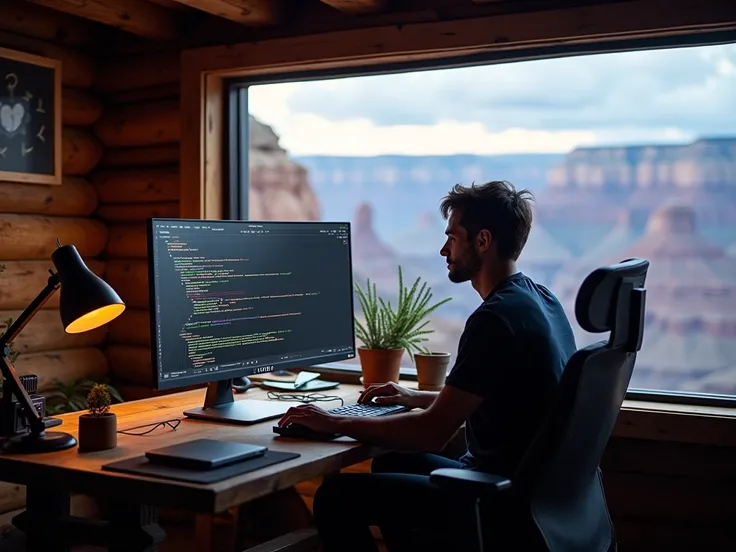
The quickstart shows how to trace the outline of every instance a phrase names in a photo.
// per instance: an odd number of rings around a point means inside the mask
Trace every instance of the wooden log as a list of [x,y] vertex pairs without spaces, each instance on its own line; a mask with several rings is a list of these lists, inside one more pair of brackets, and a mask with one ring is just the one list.
[[175,99],[179,97],[180,89],[180,82],[174,82],[142,88],[132,89],[110,94],[106,99],[106,104],[110,106],[119,104],[138,103],[168,99]]
[[174,165],[179,163],[180,154],[179,143],[150,146],[131,148],[106,149],[99,164],[99,168],[125,168],[149,166]]
[[104,204],[99,206],[96,213],[99,218],[108,222],[125,222],[144,221],[149,218],[155,217],[166,218],[174,218],[179,217],[180,209],[178,202],[160,202],[158,203]]
[[[98,346],[104,342],[107,330],[105,326],[87,332],[71,334],[65,332],[57,309],[41,309],[33,318],[14,342],[14,349],[22,354],[59,349],[81,348]],[[0,323],[10,318],[17,319],[22,310],[0,310]]]
[[96,0],[92,2],[80,2],[76,0],[26,0],[32,3],[89,20],[115,27],[127,32],[155,40],[172,40],[178,37],[179,31],[179,24],[174,14],[161,7],[142,0]]
[[112,107],[106,110],[94,126],[95,133],[107,148],[130,147],[175,143],[180,140],[180,106],[178,100],[167,100],[138,104],[128,104]]
[[140,258],[145,259],[147,256],[147,235],[146,226],[142,223],[133,224],[113,225],[108,227],[108,237],[106,253],[109,258]]
[[149,305],[148,270],[147,261],[137,260],[110,260],[106,267],[105,277],[107,281],[118,293],[129,308],[148,309]]
[[16,0],[0,0],[0,30],[19,35],[60,44],[76,46],[82,46],[95,43],[100,37],[100,31],[102,27],[91,22],[52,10]]
[[152,366],[151,349],[147,347],[128,345],[111,345],[105,348],[105,354],[109,368],[110,375],[115,381],[119,380],[125,382],[145,386],[150,388],[154,388],[154,376]]
[[[45,260],[19,261],[4,261],[0,263],[5,268],[0,277],[0,309],[7,310],[21,310],[26,308],[29,304],[41,291],[45,286],[49,277],[48,269],[54,268],[51,259]],[[91,271],[99,276],[104,276],[106,266],[104,262],[92,259],[85,259],[85,263]],[[58,309],[60,293],[54,293],[44,305],[43,309]]]
[[0,211],[10,213],[55,215],[78,216],[89,216],[97,206],[97,195],[93,186],[85,179],[78,177],[64,177],[60,186],[41,186],[33,184],[27,184],[7,182],[0,182]]
[[109,94],[118,92],[142,89],[166,84],[179,83],[181,74],[180,67],[180,51],[167,51],[154,54],[148,54],[144,56],[136,55],[118,59],[113,61],[108,61],[98,68],[97,77],[95,81],[95,88],[100,91]]
[[243,25],[262,26],[276,25],[283,21],[284,13],[284,6],[282,0],[175,0],[185,5]]
[[88,174],[97,164],[101,158],[104,150],[102,145],[99,141],[92,133],[87,130],[69,127],[64,127],[62,134],[62,171],[64,175],[70,175],[83,176]]
[[127,308],[121,315],[108,324],[108,342],[117,344],[138,345],[146,347],[150,347],[151,343],[151,335],[149,311],[141,309]]
[[324,3],[340,11],[354,15],[360,15],[381,12],[387,7],[387,0],[320,0]]
[[140,203],[177,201],[179,197],[179,175],[178,166],[168,167],[144,168],[139,169],[98,171],[90,177],[98,195],[100,203]]
[[98,119],[102,112],[102,104],[98,98],[87,92],[77,89],[67,88],[63,88],[62,93],[62,121],[64,125],[84,127],[91,126]]
[[94,378],[106,375],[108,370],[106,357],[100,349],[95,347],[58,350],[24,354],[20,355],[14,365],[19,375],[34,374],[38,376],[38,387],[40,392],[51,390],[57,382],[69,382],[77,379]]
[[42,56],[58,59],[62,62],[62,85],[79,88],[90,88],[94,81],[94,68],[92,59],[77,51],[55,45],[50,43],[0,31],[0,47],[15,49]]
[[11,483],[2,482],[0,485],[0,512],[4,513],[10,511],[22,508],[24,507],[26,502],[25,491],[25,486]]
[[82,256],[97,256],[104,250],[107,240],[107,228],[102,222],[87,218],[57,217],[34,215],[0,214],[0,259],[48,259],[57,246],[57,238],[64,244],[74,245]]

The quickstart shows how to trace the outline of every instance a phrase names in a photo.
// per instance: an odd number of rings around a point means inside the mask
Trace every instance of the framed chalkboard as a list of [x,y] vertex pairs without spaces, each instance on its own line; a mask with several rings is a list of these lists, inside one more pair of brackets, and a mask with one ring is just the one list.
[[51,185],[61,184],[62,169],[61,138],[61,65],[60,61],[0,47],[0,180]]

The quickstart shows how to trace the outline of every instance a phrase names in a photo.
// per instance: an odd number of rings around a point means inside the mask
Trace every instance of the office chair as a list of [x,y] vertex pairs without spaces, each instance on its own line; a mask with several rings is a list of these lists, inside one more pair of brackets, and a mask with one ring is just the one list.
[[583,281],[576,298],[575,315],[580,326],[588,332],[610,332],[609,338],[578,350],[568,361],[559,384],[556,398],[539,432],[512,479],[466,469],[438,469],[431,473],[430,480],[459,499],[475,501],[478,550],[513,550],[557,552],[614,552],[617,548],[615,533],[606,502],[599,463],[611,434],[631,378],[637,353],[642,346],[645,305],[645,283],[649,262],[641,259],[628,259],[617,264],[596,269]]

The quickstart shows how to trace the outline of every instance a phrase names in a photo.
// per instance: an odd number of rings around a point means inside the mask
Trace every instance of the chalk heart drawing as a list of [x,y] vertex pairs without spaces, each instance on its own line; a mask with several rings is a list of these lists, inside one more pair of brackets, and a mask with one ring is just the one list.
[[14,104],[4,104],[0,105],[0,126],[10,135],[14,134],[21,126],[25,117],[26,111],[24,106],[20,103],[16,103]]

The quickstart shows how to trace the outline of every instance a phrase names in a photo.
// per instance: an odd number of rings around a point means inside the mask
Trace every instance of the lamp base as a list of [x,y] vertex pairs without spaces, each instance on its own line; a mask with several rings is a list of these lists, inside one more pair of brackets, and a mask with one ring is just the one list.
[[77,445],[77,441],[72,435],[62,432],[46,432],[43,436],[33,437],[29,435],[18,436],[9,439],[4,442],[2,446],[4,452],[12,454],[29,454],[62,451],[73,447]]

